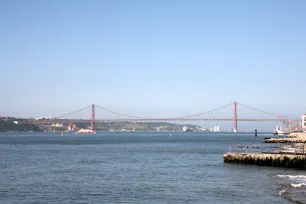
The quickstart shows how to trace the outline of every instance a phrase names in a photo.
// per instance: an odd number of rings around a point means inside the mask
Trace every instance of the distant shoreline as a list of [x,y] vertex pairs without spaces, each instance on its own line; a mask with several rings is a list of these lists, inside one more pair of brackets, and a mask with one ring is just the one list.
[[[245,131],[239,132],[233,133],[235,132],[225,132],[227,131],[221,132],[208,132],[210,131],[204,132],[195,132],[187,131],[189,132],[179,131],[96,131],[97,133],[101,132],[102,133],[188,133],[207,134],[217,134],[221,133],[236,134],[246,134],[254,135],[254,132]],[[77,133],[77,131],[72,131],[74,132],[68,131],[0,131],[0,135],[2,133],[63,133],[61,132],[68,133]],[[259,132],[257,133],[264,134],[273,134],[273,132],[269,132],[263,131],[264,132]]]

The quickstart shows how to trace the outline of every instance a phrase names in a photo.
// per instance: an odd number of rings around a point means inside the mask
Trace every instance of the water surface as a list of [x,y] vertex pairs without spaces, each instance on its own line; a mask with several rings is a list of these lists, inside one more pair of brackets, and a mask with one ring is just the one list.
[[[78,135],[66,132],[64,137],[59,133],[0,133],[0,203],[7,203],[276,203],[305,202],[305,186],[302,185],[304,177],[291,177],[297,175],[301,176],[306,175],[305,171],[270,167],[260,167],[249,165],[223,164],[223,153],[229,151],[229,144],[245,143],[250,144],[262,143],[263,139],[268,134],[262,134],[258,137],[254,137],[252,133],[170,133],[98,133],[94,135]],[[301,186],[294,187],[290,184],[301,184]]]

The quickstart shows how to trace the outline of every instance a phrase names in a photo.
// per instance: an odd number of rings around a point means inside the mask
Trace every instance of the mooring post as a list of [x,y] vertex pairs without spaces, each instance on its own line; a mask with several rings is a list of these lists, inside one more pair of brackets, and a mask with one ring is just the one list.
[[255,129],[255,137],[257,137],[257,129]]

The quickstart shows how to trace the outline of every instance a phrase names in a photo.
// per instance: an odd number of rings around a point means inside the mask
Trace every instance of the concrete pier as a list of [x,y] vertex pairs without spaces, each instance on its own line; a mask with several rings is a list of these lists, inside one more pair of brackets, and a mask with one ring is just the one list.
[[265,139],[265,143],[306,143],[306,133],[304,132],[294,132],[290,133],[287,137],[274,138],[271,138]]
[[265,166],[284,167],[289,168],[306,169],[306,155],[286,154],[275,154],[255,153],[228,153],[224,154],[224,163],[228,163],[251,164],[261,166]]
[[265,143],[306,143],[306,138],[302,137],[304,138],[298,137],[300,138],[289,137],[285,137],[283,138],[271,138],[265,139]]

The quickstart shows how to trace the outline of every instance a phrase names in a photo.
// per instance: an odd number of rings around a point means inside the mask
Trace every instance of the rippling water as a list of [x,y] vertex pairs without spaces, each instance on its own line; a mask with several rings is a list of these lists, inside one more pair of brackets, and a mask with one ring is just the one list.
[[[263,141],[264,134],[256,138],[252,134],[178,133],[152,133],[99,133],[90,136],[67,133],[63,137],[58,133],[0,133],[0,203],[274,203],[305,202],[305,187],[302,180],[294,180],[293,175],[304,176],[306,172],[288,169],[247,165],[223,164],[223,153],[229,150],[229,144],[234,143],[259,143]],[[292,183],[302,185],[293,187]]]

